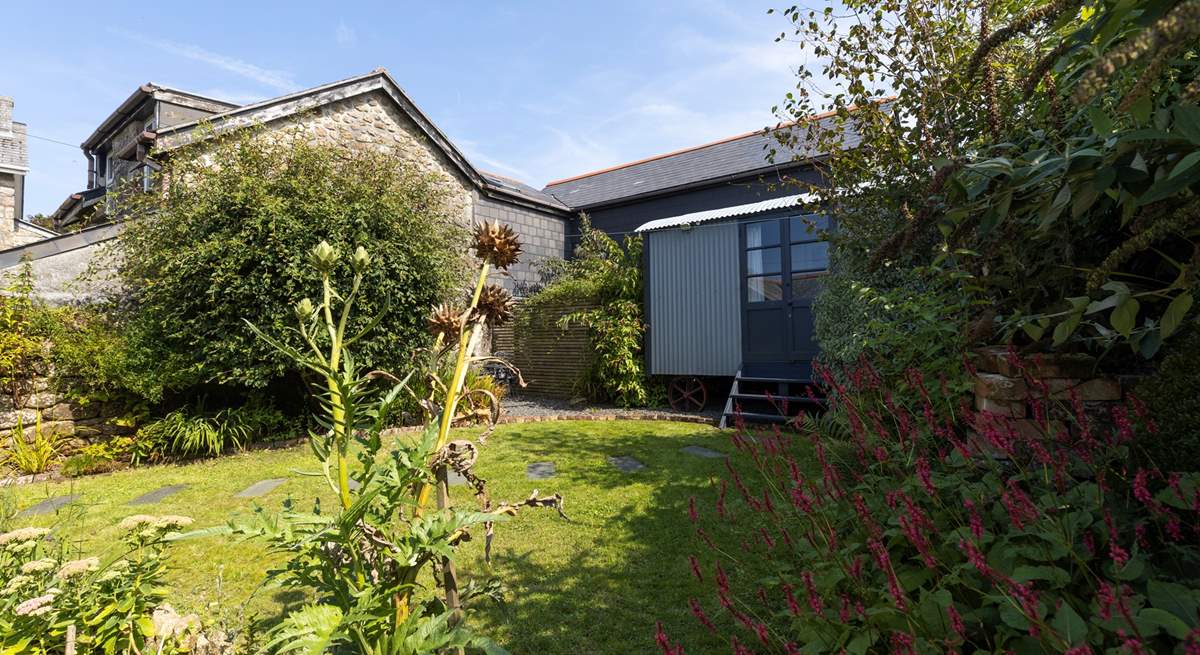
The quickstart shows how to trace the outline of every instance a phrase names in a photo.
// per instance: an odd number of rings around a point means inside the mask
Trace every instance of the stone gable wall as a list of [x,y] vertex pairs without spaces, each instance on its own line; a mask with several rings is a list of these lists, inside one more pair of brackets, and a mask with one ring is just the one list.
[[477,199],[474,212],[477,221],[497,221],[512,226],[521,238],[523,254],[520,262],[509,268],[508,274],[499,278],[503,286],[518,295],[526,295],[541,282],[537,264],[548,259],[563,259],[566,254],[566,220],[554,215],[521,206],[484,197]]
[[337,101],[289,118],[263,125],[269,130],[281,132],[297,127],[310,135],[312,141],[349,147],[372,148],[393,155],[421,172],[439,177],[456,204],[464,226],[471,222],[474,196],[471,183],[458,174],[454,165],[433,146],[415,123],[391,104],[381,90]]

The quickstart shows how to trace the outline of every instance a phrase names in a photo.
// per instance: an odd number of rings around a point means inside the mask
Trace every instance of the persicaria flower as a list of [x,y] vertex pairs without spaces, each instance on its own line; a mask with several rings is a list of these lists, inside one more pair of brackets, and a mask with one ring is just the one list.
[[690,496],[689,499],[688,511],[690,520],[693,524],[697,523],[699,518],[696,506],[696,500],[695,496]]
[[703,626],[711,632],[716,633],[717,631],[716,627],[701,607],[697,599],[693,598],[689,598],[689,606],[692,613]]
[[789,611],[794,616],[799,616],[801,612],[800,606],[794,596],[793,587],[789,584],[785,583],[782,587],[784,592]]
[[965,625],[961,616],[952,603],[947,606],[947,614],[952,629],[955,634],[961,640],[965,634]]
[[984,534],[984,527],[981,517],[975,504],[969,499],[964,499],[964,505],[967,509],[969,514],[969,524],[972,535],[976,541],[982,541]]
[[689,555],[688,558],[691,571],[698,582],[703,582],[703,576],[701,572],[697,558],[693,555]]
[[823,615],[823,602],[815,587],[814,581],[811,572],[806,571],[802,573],[802,579],[805,585],[808,598],[808,604],[813,613],[820,616]]
[[928,494],[933,496],[936,492],[932,482],[930,464],[926,458],[923,456],[917,458],[915,463],[916,471],[923,487]]

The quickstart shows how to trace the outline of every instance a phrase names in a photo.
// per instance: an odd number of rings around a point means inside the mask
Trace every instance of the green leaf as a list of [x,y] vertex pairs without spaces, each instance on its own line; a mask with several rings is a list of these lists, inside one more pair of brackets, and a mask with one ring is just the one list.
[[1115,330],[1124,337],[1128,338],[1136,324],[1137,315],[1140,307],[1139,301],[1131,297],[1125,297],[1117,306],[1110,315],[1110,323]]
[[1191,169],[1177,176],[1169,175],[1158,180],[1144,193],[1138,197],[1137,204],[1141,206],[1174,196],[1193,184],[1200,179],[1200,167],[1192,167]]
[[1082,644],[1086,638],[1087,632],[1087,624],[1068,602],[1063,602],[1061,606],[1056,613],[1051,625],[1059,635],[1071,646]]
[[1195,105],[1183,104],[1176,106],[1174,111],[1175,121],[1173,132],[1182,136],[1194,144],[1200,145],[1200,108]]
[[1192,294],[1188,292],[1184,292],[1175,297],[1168,306],[1161,320],[1161,332],[1164,339],[1173,334],[1182,322],[1193,303],[1193,298]]
[[1154,608],[1143,608],[1137,616],[1139,627],[1144,622],[1158,627],[1177,639],[1185,639],[1190,633],[1189,626],[1172,613],[1165,610]]
[[1161,347],[1163,339],[1160,329],[1153,329],[1143,334],[1136,344],[1135,350],[1145,359],[1152,359],[1158,352]]
[[1096,106],[1094,106],[1088,109],[1088,114],[1096,133],[1102,136],[1108,136],[1113,130],[1113,121],[1104,110]]
[[1139,124],[1144,124],[1149,121],[1153,110],[1153,101],[1149,94],[1143,94],[1136,100],[1130,108],[1130,113]]
[[1173,178],[1188,170],[1200,162],[1200,150],[1197,150],[1183,157],[1172,169],[1169,177]]
[[1200,611],[1200,599],[1196,592],[1180,584],[1151,579],[1147,584],[1147,598],[1152,607],[1168,611],[1190,625],[1195,625],[1197,615]]
[[1082,313],[1073,313],[1056,326],[1053,335],[1053,345],[1060,346],[1064,344],[1075,331],[1080,323],[1082,318]]

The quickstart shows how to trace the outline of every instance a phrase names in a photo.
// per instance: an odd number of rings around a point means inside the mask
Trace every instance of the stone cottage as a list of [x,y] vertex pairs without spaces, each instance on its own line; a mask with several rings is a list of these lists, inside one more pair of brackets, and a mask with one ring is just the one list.
[[369,73],[262,102],[241,106],[154,84],[142,85],[81,144],[88,166],[86,188],[68,197],[53,215],[56,224],[71,233],[16,249],[0,250],[0,270],[16,265],[23,256],[31,259],[39,295],[53,301],[79,300],[103,291],[104,279],[81,284],[77,279],[103,245],[117,235],[118,226],[106,221],[109,194],[119,186],[143,180],[148,191],[155,157],[206,136],[252,125],[275,131],[298,129],[317,141],[377,148],[441,178],[461,207],[463,223],[497,219],[512,225],[522,237],[526,255],[502,282],[517,293],[537,281],[536,265],[540,260],[565,256],[566,228],[570,213],[566,205],[528,185],[477,169],[425,115],[383,68]]
[[13,121],[14,103],[11,97],[0,96],[0,250],[10,249],[54,235],[55,234],[25,221],[23,196],[25,177],[29,171],[26,124]]

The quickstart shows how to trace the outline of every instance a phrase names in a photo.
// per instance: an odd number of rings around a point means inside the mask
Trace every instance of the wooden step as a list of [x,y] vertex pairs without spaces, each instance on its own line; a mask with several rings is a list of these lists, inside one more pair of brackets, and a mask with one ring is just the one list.
[[731,395],[733,397],[739,399],[774,401],[783,401],[804,403],[817,404],[824,404],[826,401],[820,398],[811,398],[807,396],[783,395],[775,395],[744,393],[739,392]]
[[760,421],[776,423],[788,422],[794,419],[794,416],[779,414],[768,414],[742,411],[744,412],[730,414],[722,418],[735,418],[740,416],[743,419],[751,422]]

